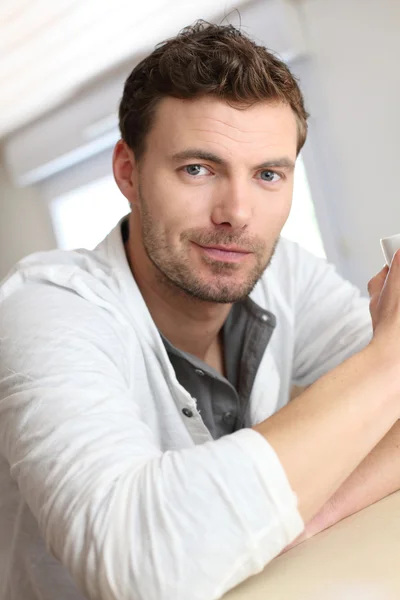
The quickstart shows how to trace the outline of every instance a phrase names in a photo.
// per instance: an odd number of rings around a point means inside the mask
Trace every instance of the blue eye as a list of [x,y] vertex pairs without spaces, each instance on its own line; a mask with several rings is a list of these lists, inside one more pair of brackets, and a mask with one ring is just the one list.
[[203,175],[208,173],[208,170],[204,167],[198,164],[191,164],[193,165],[188,165],[184,167],[184,169],[189,175],[194,176]]
[[279,181],[281,178],[276,172],[268,170],[265,170],[260,172],[260,178],[264,181],[268,182],[272,182]]

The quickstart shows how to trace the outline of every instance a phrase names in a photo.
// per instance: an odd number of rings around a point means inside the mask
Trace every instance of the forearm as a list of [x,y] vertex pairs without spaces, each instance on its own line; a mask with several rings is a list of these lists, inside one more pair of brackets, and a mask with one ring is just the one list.
[[333,495],[330,501],[331,518],[336,522],[350,515],[355,513],[400,489],[400,421],[398,421],[373,450],[369,454]]
[[292,487],[298,498],[300,512],[306,523],[313,518],[392,427],[400,412],[400,403],[398,399],[398,390],[389,387],[388,373],[378,370],[373,352],[367,349],[346,361],[319,380],[277,413],[254,428],[265,436],[276,452],[285,470]]
[[304,532],[292,543],[285,548],[284,552],[324,530],[345,518],[380,500],[394,492],[400,490],[400,422],[397,422],[381,441],[368,455],[356,469],[345,481],[314,517],[307,523]]

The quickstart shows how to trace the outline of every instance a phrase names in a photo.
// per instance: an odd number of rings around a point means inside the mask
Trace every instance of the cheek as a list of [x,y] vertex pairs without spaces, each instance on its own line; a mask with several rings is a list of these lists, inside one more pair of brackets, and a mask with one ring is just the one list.
[[183,231],[198,227],[203,228],[210,227],[210,223],[212,208],[212,196],[208,187],[194,186],[184,185],[175,181],[170,184],[166,182],[162,193],[158,192],[158,196],[163,200],[157,202],[158,208],[158,213],[154,215],[154,218],[159,219],[170,232],[179,234]]
[[276,195],[276,201],[272,203],[272,214],[271,216],[276,223],[281,227],[283,226],[287,219],[289,215],[291,209],[293,190],[293,185],[289,185],[282,189],[280,193]]
[[195,188],[195,186],[184,185],[175,173],[168,170],[160,170],[156,175],[151,178],[146,178],[148,196],[151,202],[152,210],[155,218],[173,223],[178,223],[183,220],[189,220],[191,215],[195,215],[199,210],[201,206],[201,191]]
[[171,247],[175,247],[179,246],[182,233],[196,226],[200,222],[198,218],[191,208],[190,200],[184,203],[178,202],[176,196],[171,196],[170,189],[167,194],[155,197],[153,194],[149,201],[151,208],[148,214],[148,218],[149,224],[154,234],[163,239]]
[[265,199],[265,201],[256,216],[256,223],[263,224],[263,229],[273,234],[278,233],[283,226],[289,216],[291,205],[291,196],[285,196],[278,194],[271,194],[271,196]]

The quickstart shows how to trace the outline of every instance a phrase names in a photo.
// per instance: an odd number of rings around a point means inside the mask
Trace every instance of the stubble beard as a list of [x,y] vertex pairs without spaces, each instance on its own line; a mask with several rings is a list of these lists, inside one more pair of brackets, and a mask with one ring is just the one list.
[[[181,240],[184,249],[193,241],[202,245],[225,244],[223,245],[236,244],[245,247],[253,252],[256,259],[256,263],[242,283],[238,285],[234,280],[234,272],[241,272],[242,268],[240,264],[217,261],[209,257],[204,257],[204,261],[209,265],[209,269],[215,277],[213,282],[204,282],[196,274],[194,266],[190,264],[189,253],[177,255],[172,252],[161,232],[157,228],[142,194],[140,194],[140,214],[142,239],[144,248],[149,259],[157,270],[157,283],[161,284],[169,294],[184,296],[204,302],[221,303],[234,303],[245,299],[251,292],[272,260],[279,238],[274,243],[271,250],[265,259],[266,247],[259,242],[244,243],[243,235],[239,240],[237,234],[216,232],[204,234],[194,230],[181,233]],[[232,279],[232,283],[224,283],[222,278],[228,274]]]

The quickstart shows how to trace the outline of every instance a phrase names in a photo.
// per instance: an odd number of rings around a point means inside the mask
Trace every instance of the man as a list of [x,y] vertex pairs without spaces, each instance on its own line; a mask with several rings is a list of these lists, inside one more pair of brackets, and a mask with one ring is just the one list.
[[[126,83],[120,107],[121,140],[113,151],[114,178],[133,210],[94,251],[40,253],[23,260],[3,283],[1,308],[0,423],[0,526],[4,557],[1,600],[80,600],[212,600],[261,569],[300,535],[306,536],[399,488],[396,420],[400,412],[398,371],[400,258],[371,281],[373,329],[366,301],[328,265],[278,236],[290,210],[295,159],[306,138],[306,114],[297,84],[284,63],[231,27],[218,27],[200,23],[162,45],[135,68]],[[289,403],[291,385],[309,388]]]

